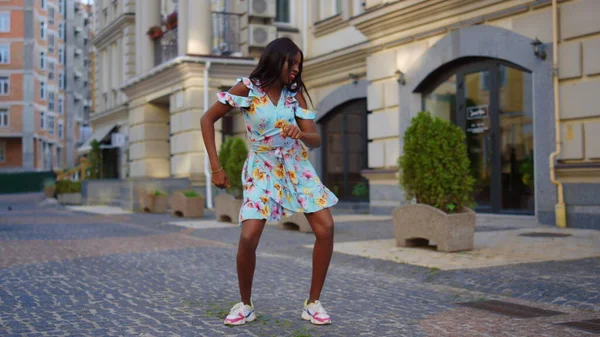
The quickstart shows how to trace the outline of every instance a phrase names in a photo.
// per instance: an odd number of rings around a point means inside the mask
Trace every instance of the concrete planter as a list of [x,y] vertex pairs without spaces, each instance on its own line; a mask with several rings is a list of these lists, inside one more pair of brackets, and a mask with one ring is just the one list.
[[81,205],[82,203],[82,194],[80,193],[62,193],[57,195],[57,199],[60,204],[69,205]]
[[173,215],[191,218],[198,218],[204,216],[204,203],[205,199],[203,196],[191,197],[186,196],[180,192],[176,192],[173,196],[171,200],[171,207]]
[[239,215],[242,204],[242,199],[236,199],[232,196],[228,194],[220,194],[215,197],[215,207],[216,217],[217,221],[225,222],[238,223]]
[[420,204],[413,204],[396,208],[393,213],[393,220],[395,227],[395,234],[398,247],[412,247],[416,246],[427,245],[430,240],[436,242],[438,251],[449,252],[472,250],[473,246],[474,234],[476,222],[476,215],[474,211],[464,207],[460,212],[453,214],[448,214],[438,209],[428,205]]
[[158,195],[154,195],[145,191],[139,193],[140,208],[143,212],[152,213],[166,213],[168,210],[168,196],[165,194]]
[[46,198],[54,198],[55,194],[55,187],[51,186],[53,187],[44,187],[44,194]]
[[285,217],[280,220],[278,224],[280,228],[284,229],[293,230],[298,230],[301,232],[312,233],[312,228],[309,223],[304,213],[296,213],[288,217]]

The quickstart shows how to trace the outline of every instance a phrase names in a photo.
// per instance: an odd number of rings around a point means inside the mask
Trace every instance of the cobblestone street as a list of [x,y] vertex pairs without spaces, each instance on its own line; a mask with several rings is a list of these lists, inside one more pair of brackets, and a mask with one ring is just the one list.
[[[223,319],[238,297],[235,258],[239,227],[195,229],[165,224],[175,219],[168,215],[126,214],[107,216],[72,211],[56,205],[37,206],[43,199],[42,194],[0,195],[0,336],[342,336],[519,336],[593,336],[595,334],[555,324],[591,319],[600,319],[600,258],[592,258],[568,261],[534,263],[486,268],[445,271],[335,252],[321,301],[332,316],[333,326],[316,327],[300,319],[301,309],[310,284],[312,250],[303,246],[313,243],[313,235],[267,225],[258,252],[253,297],[259,320],[233,329],[222,325]],[[385,220],[372,222],[336,222],[336,243],[344,242],[394,238],[392,221]],[[517,318],[463,306],[457,303],[494,299],[542,309],[558,311],[557,316]]]

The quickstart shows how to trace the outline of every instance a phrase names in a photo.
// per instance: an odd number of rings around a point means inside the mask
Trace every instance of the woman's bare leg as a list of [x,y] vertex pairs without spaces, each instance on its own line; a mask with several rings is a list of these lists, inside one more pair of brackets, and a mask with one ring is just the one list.
[[256,220],[255,219],[243,221],[238,247],[237,258],[237,270],[240,293],[242,302],[245,304],[250,305],[253,277],[256,264],[256,250],[266,222],[265,220]]
[[333,251],[334,237],[334,224],[330,209],[325,209],[314,213],[306,214],[308,220],[314,233],[316,238],[313,253],[313,262],[312,279],[310,293],[308,304],[320,299],[321,292],[323,288],[328,270]]

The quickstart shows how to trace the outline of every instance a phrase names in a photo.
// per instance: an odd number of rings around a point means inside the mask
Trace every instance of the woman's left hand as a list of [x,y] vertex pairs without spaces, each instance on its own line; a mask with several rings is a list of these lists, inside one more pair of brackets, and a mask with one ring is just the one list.
[[284,138],[288,137],[294,139],[299,139],[302,133],[302,132],[297,126],[290,124],[283,127],[280,134]]

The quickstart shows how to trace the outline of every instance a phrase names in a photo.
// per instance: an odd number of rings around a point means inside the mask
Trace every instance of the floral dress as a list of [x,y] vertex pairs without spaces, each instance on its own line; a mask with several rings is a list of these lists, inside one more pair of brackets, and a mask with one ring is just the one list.
[[280,132],[283,127],[290,124],[297,125],[296,118],[307,119],[315,119],[315,112],[301,108],[295,97],[296,93],[283,88],[278,102],[274,104],[260,87],[247,78],[238,79],[249,89],[248,97],[237,96],[226,92],[221,92],[216,95],[221,103],[240,108],[244,117],[247,137],[250,144],[250,150],[242,171],[243,201],[239,216],[240,225],[246,219],[265,219],[269,222],[279,221],[283,217],[297,212],[312,213],[333,206],[338,202],[338,198],[322,184],[309,160],[308,148],[299,140],[281,137]]

